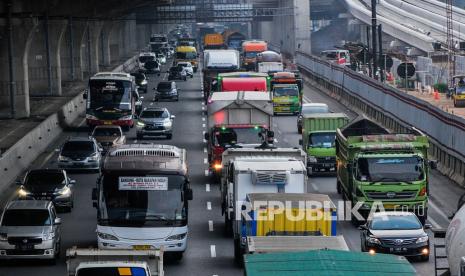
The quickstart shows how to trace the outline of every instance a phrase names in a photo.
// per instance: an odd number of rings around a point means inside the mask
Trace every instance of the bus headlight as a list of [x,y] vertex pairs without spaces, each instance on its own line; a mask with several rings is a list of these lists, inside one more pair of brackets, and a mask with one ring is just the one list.
[[97,232],[97,234],[100,239],[107,240],[111,240],[118,241],[119,239],[115,236],[110,234],[99,232]]
[[184,234],[178,234],[170,236],[165,239],[165,241],[171,241],[182,240],[186,237],[187,233],[182,233]]
[[125,115],[127,116],[123,116],[118,119],[120,120],[132,120],[132,115]]

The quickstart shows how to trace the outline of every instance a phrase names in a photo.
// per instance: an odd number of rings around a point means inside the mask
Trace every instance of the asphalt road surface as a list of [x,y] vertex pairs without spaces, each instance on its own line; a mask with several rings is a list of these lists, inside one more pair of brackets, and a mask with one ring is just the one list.
[[[202,104],[201,75],[197,73],[194,78],[177,82],[180,89],[180,102],[152,102],[153,96],[152,88],[162,79],[166,79],[167,75],[158,76],[150,75],[148,94],[144,94],[144,106],[163,106],[168,108],[172,114],[176,115],[172,140],[152,138],[141,141],[136,140],[135,129],[127,131],[128,143],[149,142],[174,145],[187,149],[189,169],[194,196],[193,200],[189,205],[189,235],[188,248],[181,262],[165,261],[165,275],[242,275],[243,271],[233,264],[233,241],[223,235],[224,221],[221,215],[219,187],[208,178],[206,149],[202,134],[206,129],[206,107]],[[4,262],[0,268],[0,276],[19,276],[24,275],[45,276],[66,275],[65,250],[73,246],[84,247],[96,247],[96,210],[92,207],[91,189],[95,186],[97,175],[81,173],[70,175],[76,180],[75,191],[75,207],[71,213],[60,214],[62,221],[62,252],[57,265],[53,266],[33,261]],[[464,191],[439,173],[433,172],[430,184],[431,198],[428,221],[436,227],[448,227],[448,216],[454,212],[458,198]],[[278,116],[274,120],[277,146],[298,146],[299,135],[297,133],[295,116]],[[89,131],[83,123],[81,126],[67,132],[36,160],[32,167],[56,167],[56,154],[54,150],[60,146],[68,136],[87,136]],[[329,194],[333,201],[342,200],[336,191],[336,177],[330,176],[309,177],[308,191]],[[329,98],[311,87],[305,86],[305,101],[326,102],[332,111],[345,112],[352,118],[357,115],[338,102]],[[360,251],[359,231],[349,222],[338,222],[338,233],[344,236],[351,250]],[[412,262],[419,275],[434,275],[434,261],[432,257],[429,262]],[[12,195],[4,194],[4,199]]]

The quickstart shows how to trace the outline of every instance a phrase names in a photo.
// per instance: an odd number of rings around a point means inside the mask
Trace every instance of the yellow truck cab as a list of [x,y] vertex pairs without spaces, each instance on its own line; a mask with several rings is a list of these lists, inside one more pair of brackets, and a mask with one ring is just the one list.
[[198,57],[196,48],[192,46],[179,46],[176,48],[175,61],[175,65],[179,62],[189,62],[192,64],[194,72],[197,72],[198,66]]

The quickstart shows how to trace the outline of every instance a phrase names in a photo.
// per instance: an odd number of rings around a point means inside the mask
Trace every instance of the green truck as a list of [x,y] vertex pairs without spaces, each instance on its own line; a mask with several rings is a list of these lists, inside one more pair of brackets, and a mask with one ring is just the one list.
[[307,170],[309,175],[316,172],[336,172],[336,147],[335,149],[336,131],[338,128],[342,127],[348,123],[349,119],[344,113],[315,113],[313,114],[304,114],[302,118],[303,124],[301,145],[303,149],[307,154]]
[[[428,148],[429,144],[427,136],[415,128],[411,128],[404,133],[394,133],[366,117],[356,119],[344,127],[337,130],[336,139],[337,181],[337,191],[342,194],[343,198],[351,201],[353,206],[357,203],[361,207],[357,210],[366,219],[372,207],[383,207],[387,211],[410,211],[415,213],[423,224],[427,217],[427,210],[429,170],[436,168],[436,162],[428,160]],[[357,225],[361,222],[352,214],[352,222]]]

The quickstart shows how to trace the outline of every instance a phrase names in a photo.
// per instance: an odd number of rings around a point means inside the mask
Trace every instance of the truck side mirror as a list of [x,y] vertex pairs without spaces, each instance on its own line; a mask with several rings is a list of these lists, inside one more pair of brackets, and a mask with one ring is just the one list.
[[92,200],[96,201],[98,198],[98,192],[97,188],[93,188],[92,191]]
[[429,160],[428,163],[429,161],[429,165],[431,169],[437,169],[437,160]]
[[303,144],[303,140],[301,139],[299,139],[299,145],[302,146]]
[[84,98],[82,99],[87,99],[87,91],[85,91],[82,96]]
[[209,139],[209,134],[207,133],[204,134],[204,138],[207,142]]
[[267,131],[267,135],[269,138],[273,138],[275,135],[274,131]]
[[185,190],[185,198],[188,200],[192,200],[193,198],[193,190],[190,188],[189,188]]

